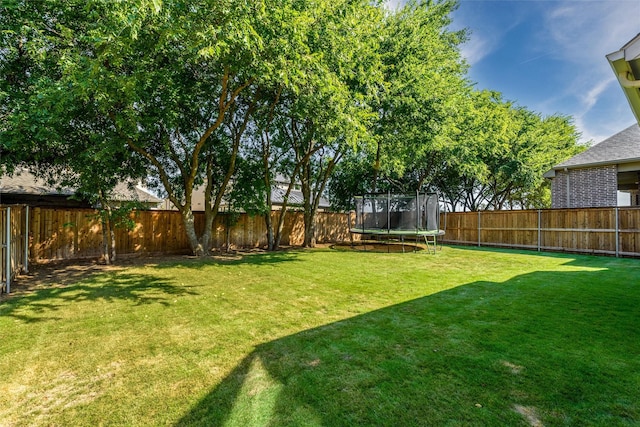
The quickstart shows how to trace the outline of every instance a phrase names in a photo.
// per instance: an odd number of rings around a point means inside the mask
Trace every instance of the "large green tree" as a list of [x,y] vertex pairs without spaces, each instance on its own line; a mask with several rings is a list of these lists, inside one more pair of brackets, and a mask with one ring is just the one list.
[[[48,2],[17,1],[8,4],[0,11],[3,21],[3,70],[11,75],[3,91],[3,114],[8,122],[1,138],[5,151],[30,161],[29,145],[45,144],[55,149],[46,131],[51,121],[67,121],[72,126],[77,125],[67,113],[86,105],[109,134],[99,145],[108,150],[110,145],[125,146],[130,155],[141,159],[182,215],[192,251],[199,255],[209,251],[211,226],[234,170],[242,136],[252,112],[257,83],[283,78],[296,60],[300,41],[296,26],[305,15],[312,2],[272,1],[238,2],[233,0],[153,1],[112,2],[96,0],[87,2],[52,1]],[[193,190],[199,186],[206,188],[205,227],[196,231],[192,205]],[[75,140],[55,140],[66,148],[63,152],[74,151]],[[37,99],[44,99],[56,109],[39,109]],[[240,105],[235,102],[242,93],[248,101]]]
[[[371,120],[374,116],[369,99],[381,80],[378,44],[384,9],[368,1],[358,0],[316,1],[306,26],[297,28],[304,38],[306,50],[299,63],[303,65],[274,85],[261,87],[262,101],[256,115],[254,140],[256,148],[261,154],[264,180],[267,188],[272,187],[274,173],[290,181],[284,196],[284,203],[276,224],[272,224],[270,215],[266,214],[269,248],[277,248],[287,210],[288,199],[294,187],[299,185],[302,192],[305,229],[304,246],[315,245],[315,216],[329,178],[347,150],[364,143],[368,138]],[[267,206],[272,204],[267,193]]]
[[409,171],[415,174],[416,185],[421,187],[439,168],[441,146],[437,138],[448,125],[449,119],[457,113],[456,99],[468,88],[465,79],[466,68],[459,52],[459,46],[466,38],[465,31],[449,31],[452,11],[457,7],[456,1],[410,1],[402,8],[387,16],[381,51],[383,56],[385,84],[379,94],[377,136],[371,190],[381,190],[378,180],[382,177],[391,185]]
[[436,187],[441,190],[452,209],[477,210],[490,209],[537,208],[548,207],[550,203],[548,184],[542,175],[551,167],[585,148],[578,144],[579,135],[568,117],[557,115],[544,117],[526,108],[504,100],[499,93],[488,91],[472,91],[460,102],[462,107],[457,128],[445,138],[450,140],[451,155],[444,171],[436,178]]
[[371,128],[371,143],[360,147],[358,151],[347,153],[347,159],[337,171],[330,184],[332,199],[337,206],[348,207],[350,197],[356,194],[390,190],[401,192],[427,188],[443,168],[449,154],[448,140],[442,137],[456,123],[452,120],[458,115],[458,100],[470,89],[466,79],[466,67],[459,53],[459,46],[466,38],[465,31],[449,31],[452,11],[457,7],[455,1],[410,1],[401,8],[387,13],[380,31],[378,48],[382,78],[371,100],[372,108],[377,116]]

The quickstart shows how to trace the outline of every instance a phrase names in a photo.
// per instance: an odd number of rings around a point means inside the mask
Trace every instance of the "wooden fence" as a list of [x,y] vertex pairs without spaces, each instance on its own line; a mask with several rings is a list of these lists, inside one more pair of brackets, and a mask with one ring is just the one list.
[[446,234],[441,240],[445,243],[531,249],[541,251],[554,251],[636,257],[640,257],[640,207],[621,207],[615,208],[566,209],[509,211],[494,211],[449,213],[441,218],[441,224],[446,223]]
[[[84,209],[64,209],[32,208],[30,224],[30,258],[37,262],[64,259],[97,258],[101,255],[102,232],[100,223],[95,211]],[[189,245],[180,213],[176,211],[137,211],[130,214],[135,223],[133,230],[116,229],[116,250],[118,255],[180,254],[189,253]],[[263,217],[243,214],[235,217],[221,212],[212,226],[212,244],[214,248],[239,247],[255,247],[266,246],[266,225]],[[319,212],[317,216],[316,234],[318,242],[335,242],[349,239],[347,214]],[[288,212],[285,220],[281,245],[302,245],[304,230],[302,212]],[[204,214],[195,212],[195,226],[197,232],[201,232],[204,226]],[[275,223],[280,213],[274,210],[271,217]]]
[[[449,213],[441,218],[441,225],[446,225],[446,234],[440,240],[445,243],[530,249],[542,251],[558,251],[640,257],[640,208],[596,208],[592,209],[574,209]],[[25,253],[25,224],[29,224],[29,258],[36,262],[65,259],[96,258],[101,256],[102,229],[95,211],[83,209],[21,208],[11,207],[11,239],[16,243],[11,248],[11,264],[2,263],[3,280],[7,279],[4,271],[11,271],[12,275],[29,262],[21,254]],[[130,231],[122,229],[116,230],[117,253],[121,255],[184,254],[189,253],[189,246],[180,214],[175,211],[138,211],[131,214],[136,226]],[[243,215],[234,217],[221,212],[213,225],[212,244],[214,248],[239,247],[257,247],[266,245],[266,227],[263,217]],[[317,217],[317,242],[336,242],[350,240],[348,214],[320,212]],[[300,245],[303,240],[303,218],[301,212],[288,212],[284,227],[282,245]],[[6,239],[6,208],[1,208],[0,231],[3,243]],[[196,230],[201,231],[204,224],[204,215],[195,213]],[[274,211],[271,216],[275,223],[280,212]]]
[[0,293],[4,292],[9,293],[11,289],[11,283],[15,276],[20,272],[28,269],[28,239],[27,226],[28,222],[29,208],[25,206],[0,206],[0,274],[1,280],[0,289]]

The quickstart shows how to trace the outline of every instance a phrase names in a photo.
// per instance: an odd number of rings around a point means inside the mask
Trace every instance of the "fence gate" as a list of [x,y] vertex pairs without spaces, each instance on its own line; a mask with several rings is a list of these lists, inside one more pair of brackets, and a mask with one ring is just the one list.
[[29,240],[28,236],[29,210],[28,206],[17,205],[15,206],[0,206],[0,240],[1,256],[0,269],[1,277],[0,292],[11,293],[11,282],[20,271],[28,271],[28,260]]

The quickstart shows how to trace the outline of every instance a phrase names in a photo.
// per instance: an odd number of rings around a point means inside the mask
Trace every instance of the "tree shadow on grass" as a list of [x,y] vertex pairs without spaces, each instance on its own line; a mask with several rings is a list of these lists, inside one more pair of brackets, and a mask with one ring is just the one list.
[[272,252],[260,250],[253,251],[249,250],[238,252],[217,252],[207,257],[184,256],[180,257],[175,257],[169,261],[165,258],[160,259],[159,262],[150,262],[149,264],[161,269],[166,268],[172,268],[178,266],[187,267],[196,269],[206,267],[212,264],[237,265],[254,265],[277,264],[298,261],[300,253],[304,251],[300,249],[285,250]]
[[256,425],[286,426],[293,425],[369,426],[468,425],[629,425],[640,422],[640,271],[632,267],[631,272],[621,269],[567,272],[536,272],[515,277],[503,283],[477,282],[292,335],[260,345],[237,366],[231,373],[180,420],[177,425],[247,426]]
[[272,264],[296,261],[299,256],[299,249],[275,252],[247,252],[215,255],[207,258],[184,256],[127,259],[114,266],[99,265],[94,262],[70,261],[33,265],[28,275],[23,275],[13,287],[14,293],[9,297],[0,297],[0,315],[10,316],[26,322],[33,322],[57,319],[50,313],[55,313],[60,306],[75,302],[99,300],[109,302],[117,300],[124,300],[139,305],[154,303],[168,305],[171,298],[184,295],[197,295],[192,285],[176,285],[154,275],[142,273],[130,274],[123,268],[131,265],[151,267],[159,270],[178,267],[193,269],[204,268],[212,264],[238,265],[245,264],[255,265]]
[[34,267],[31,275],[22,277],[21,281],[28,283],[18,287],[18,292],[0,302],[0,315],[13,317],[24,322],[37,322],[56,319],[54,313],[64,306],[87,301],[101,301],[106,302],[127,301],[136,306],[148,304],[159,304],[168,306],[171,299],[180,296],[197,294],[188,286],[179,286],[151,274],[131,274],[117,267],[98,266],[94,264],[60,265]]

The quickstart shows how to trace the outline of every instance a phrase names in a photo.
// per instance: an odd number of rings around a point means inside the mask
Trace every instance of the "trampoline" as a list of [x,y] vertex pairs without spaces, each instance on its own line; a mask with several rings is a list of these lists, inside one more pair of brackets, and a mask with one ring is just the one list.
[[354,226],[350,229],[350,233],[366,236],[370,236],[374,239],[395,240],[401,240],[404,249],[405,238],[413,239],[417,242],[424,240],[428,252],[435,253],[437,246],[437,238],[445,234],[444,230],[440,229],[440,213],[439,198],[437,193],[418,193],[410,195],[388,194],[369,194],[355,197],[356,217]]

